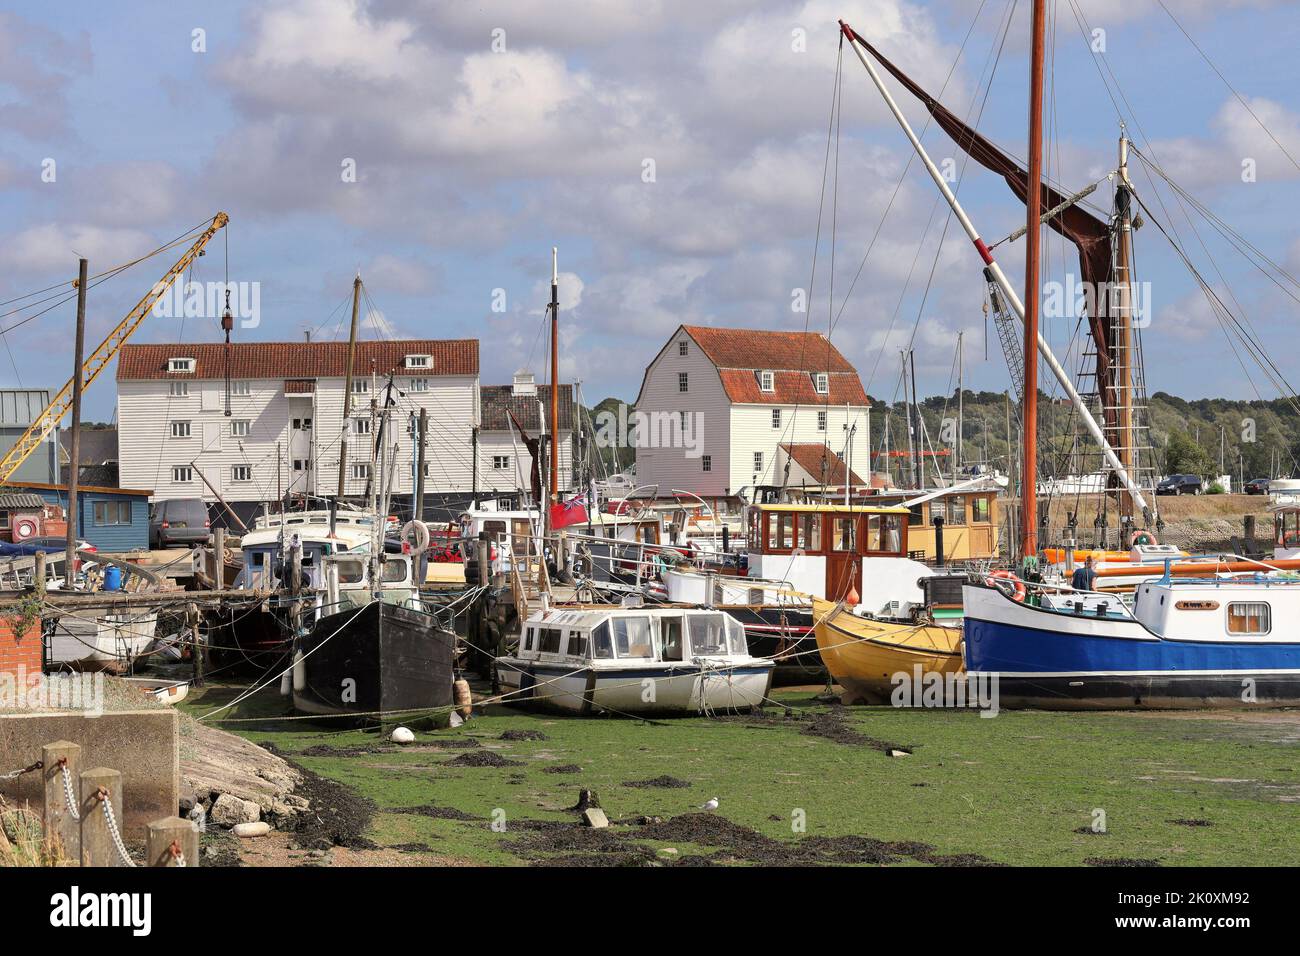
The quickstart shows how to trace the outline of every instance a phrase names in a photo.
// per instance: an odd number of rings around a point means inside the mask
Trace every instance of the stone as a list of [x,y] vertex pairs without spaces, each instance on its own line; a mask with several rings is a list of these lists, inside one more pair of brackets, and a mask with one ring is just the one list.
[[604,811],[598,807],[590,807],[582,812],[583,823],[587,826],[593,828],[607,828],[610,824]]
[[414,742],[415,738],[414,734],[409,728],[403,727],[397,727],[392,732],[390,736],[391,741],[398,744],[408,744]]
[[241,823],[234,826],[233,831],[234,835],[241,838],[252,838],[264,836],[270,831],[270,827],[268,823],[262,822],[251,822],[247,823]]
[[230,794],[222,793],[213,804],[209,816],[210,823],[225,826],[233,826],[243,823],[252,823],[260,820],[261,808],[256,802],[241,799]]

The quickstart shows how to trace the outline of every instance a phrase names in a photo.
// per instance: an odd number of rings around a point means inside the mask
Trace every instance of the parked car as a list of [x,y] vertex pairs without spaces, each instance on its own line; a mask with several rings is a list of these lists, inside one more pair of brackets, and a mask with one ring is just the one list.
[[1165,495],[1200,494],[1204,491],[1202,479],[1195,475],[1187,474],[1174,474],[1163,479],[1156,486],[1156,495]]
[[1267,495],[1269,491],[1270,479],[1266,478],[1258,478],[1248,481],[1244,486],[1245,493],[1249,495]]
[[177,546],[188,547],[206,542],[210,533],[210,522],[206,503],[200,498],[178,498],[154,502],[151,507],[149,526],[149,540],[151,549],[164,549]]

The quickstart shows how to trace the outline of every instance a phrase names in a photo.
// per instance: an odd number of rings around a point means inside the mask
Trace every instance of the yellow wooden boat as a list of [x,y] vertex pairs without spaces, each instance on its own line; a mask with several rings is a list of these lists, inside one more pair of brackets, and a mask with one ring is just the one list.
[[963,630],[959,618],[950,626],[879,620],[856,616],[848,608],[831,601],[813,599],[816,641],[822,658],[831,675],[843,690],[842,701],[846,703],[889,704],[895,686],[892,677],[901,672],[911,677],[919,664],[923,673],[953,674],[963,671],[961,644]]

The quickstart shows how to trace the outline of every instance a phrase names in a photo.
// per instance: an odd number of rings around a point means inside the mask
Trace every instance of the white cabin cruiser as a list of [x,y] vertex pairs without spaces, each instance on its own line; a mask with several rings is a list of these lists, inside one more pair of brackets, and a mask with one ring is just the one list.
[[583,715],[605,712],[616,714],[689,714],[743,711],[760,705],[770,692],[774,662],[750,655],[744,627],[730,615],[717,610],[662,607],[581,606],[541,610],[524,623],[517,652],[495,659],[500,690],[509,702],[539,705]]

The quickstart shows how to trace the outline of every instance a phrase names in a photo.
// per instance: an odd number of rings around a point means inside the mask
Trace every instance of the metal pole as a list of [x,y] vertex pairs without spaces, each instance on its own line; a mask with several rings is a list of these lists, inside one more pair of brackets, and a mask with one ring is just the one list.
[[347,437],[349,432],[354,359],[357,332],[361,278],[359,272],[354,280],[352,309],[344,388],[338,488],[336,497],[342,498],[345,494],[348,442]]
[[80,513],[78,500],[80,452],[81,406],[83,382],[85,316],[88,271],[88,261],[82,257],[79,262],[72,390],[69,481],[68,486],[68,518],[66,536],[64,578],[64,587],[70,590],[75,587],[76,543],[78,538]]
[[426,456],[426,440],[428,417],[426,408],[421,407],[419,412],[418,423],[419,430],[417,452],[415,490],[413,513],[413,518],[423,520]]

